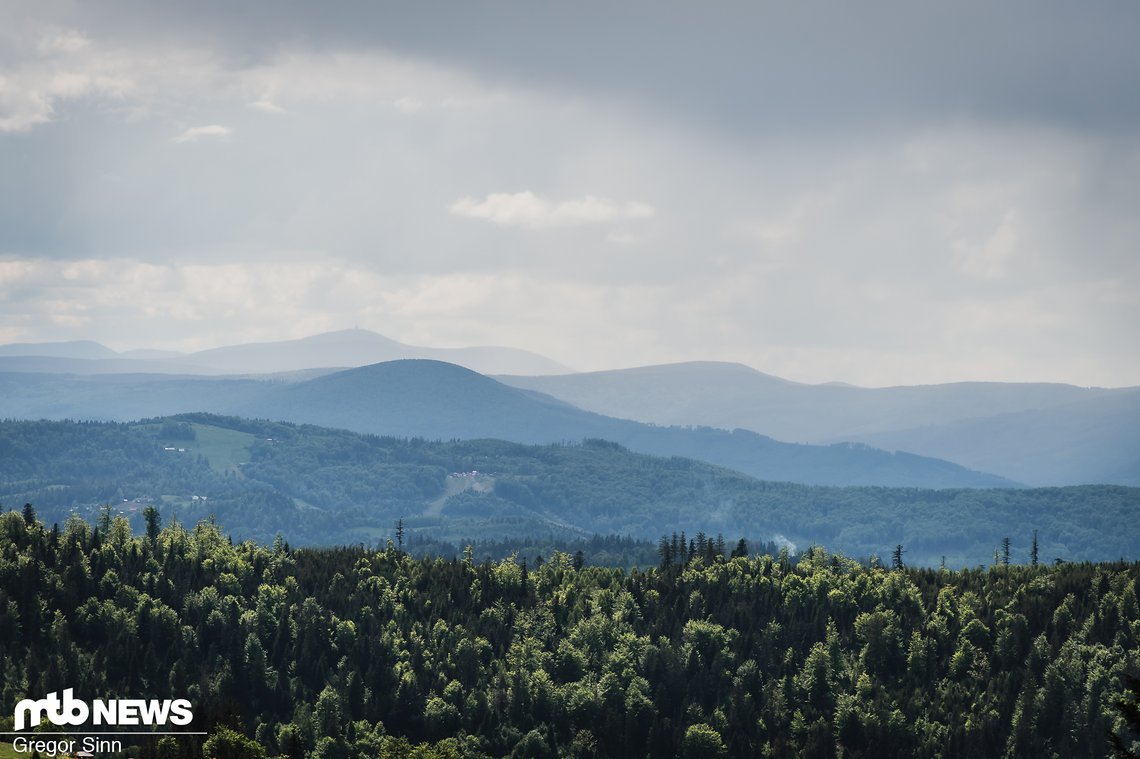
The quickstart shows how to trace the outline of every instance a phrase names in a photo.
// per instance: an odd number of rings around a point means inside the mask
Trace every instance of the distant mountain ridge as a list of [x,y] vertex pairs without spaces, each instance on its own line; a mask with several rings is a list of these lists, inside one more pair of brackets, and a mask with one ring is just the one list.
[[505,384],[546,393],[592,411],[650,423],[744,428],[782,440],[821,444],[848,441],[939,458],[1036,486],[1102,483],[1140,485],[1140,388],[1087,388],[1051,383],[955,383],[939,385],[868,388],[834,384],[810,385],[781,380],[737,364],[693,362],[652,367],[541,377],[499,376]]
[[407,345],[368,330],[352,329],[315,335],[297,340],[229,346],[194,353],[185,358],[197,365],[206,366],[231,374],[249,374],[272,373],[323,367],[356,367],[403,359],[431,359],[456,364],[481,373],[493,373],[496,366],[518,366],[521,373],[532,374],[564,373],[569,371],[566,367],[540,355],[520,349],[491,346],[456,348],[431,348]]
[[887,452],[862,445],[811,446],[783,443],[752,432],[653,426],[591,413],[545,395],[508,386],[463,367],[431,360],[416,359],[382,363],[299,380],[108,375],[81,377],[63,375],[0,373],[0,418],[90,419],[119,421],[197,411],[319,425],[372,434],[445,440],[491,438],[520,443],[579,442],[590,437],[615,442],[639,452],[668,456],[685,456],[727,467],[761,479],[827,485],[882,485],[929,488],[1013,486],[1009,480],[932,458]]
[[787,441],[821,443],[845,441],[900,428],[913,428],[1061,405],[1085,399],[1126,393],[1128,389],[1081,388],[1070,385],[1047,383],[996,383],[974,382],[871,388],[835,383],[815,385],[794,382],[763,373],[741,364],[714,362],[687,362],[627,369],[545,376],[496,376],[507,385],[539,391],[600,413],[660,424],[707,425],[729,428],[743,427]]
[[890,431],[862,437],[869,445],[905,449],[955,461],[969,467],[977,466],[981,462],[997,467],[1004,475],[1028,483],[1050,485],[1101,483],[1140,486],[1140,388],[1089,397],[1079,401],[1046,408],[1019,411],[916,428]]
[[73,359],[92,360],[114,358],[120,355],[111,349],[95,341],[87,340],[38,343],[16,343],[0,345],[0,357],[16,356],[27,357],[51,357]]
[[[966,382],[935,385],[865,388],[841,383],[807,384],[782,379],[740,364],[702,361],[575,374],[550,359],[516,349],[491,347],[444,349],[409,346],[373,332],[352,329],[288,341],[229,346],[184,355],[144,349],[119,353],[92,341],[0,345],[0,373],[76,375],[76,379],[54,381],[54,391],[44,387],[47,379],[2,381],[16,395],[3,405],[18,414],[34,411],[57,418],[67,409],[81,418],[133,418],[121,411],[144,408],[151,415],[226,408],[244,414],[243,403],[260,398],[263,387],[229,384],[217,399],[189,378],[207,376],[295,383],[345,369],[404,359],[438,360],[464,366],[515,388],[539,393],[604,416],[661,426],[713,428],[723,431],[720,438],[705,430],[711,449],[755,448],[761,438],[820,446],[855,443],[940,460],[1030,486],[1097,484],[1140,485],[1140,388],[1086,388],[1063,384]],[[109,374],[130,397],[118,398],[111,386],[77,379]],[[145,375],[164,375],[170,382],[154,385]],[[505,430],[509,425],[504,417],[485,429]],[[736,443],[723,442],[735,433]],[[225,400],[234,392],[241,400]]]
[[496,346],[437,348],[408,345],[367,330],[351,329],[314,335],[302,339],[234,345],[182,354],[144,349],[119,353],[94,341],[0,345],[0,371],[24,371],[81,374],[142,373],[226,375],[268,374],[320,368],[345,368],[407,358],[433,359],[458,364],[482,373],[539,375],[570,372],[569,368],[541,355],[521,349]]

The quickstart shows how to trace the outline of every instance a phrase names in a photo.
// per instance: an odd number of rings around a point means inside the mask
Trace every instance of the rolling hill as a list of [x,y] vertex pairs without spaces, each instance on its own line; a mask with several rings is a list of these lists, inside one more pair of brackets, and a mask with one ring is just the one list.
[[1044,560],[1108,559],[1140,553],[1139,489],[1104,486],[1037,490],[928,490],[870,487],[820,487],[758,481],[736,472],[681,457],[653,457],[607,442],[536,446],[488,440],[429,442],[262,421],[196,414],[127,424],[58,422],[0,422],[0,504],[9,509],[30,501],[45,522],[64,522],[73,512],[95,521],[105,503],[128,515],[140,530],[145,508],[156,507],[168,524],[175,517],[185,524],[212,516],[234,537],[270,542],[279,534],[296,545],[383,544],[397,519],[404,518],[409,535],[446,540],[618,534],[653,540],[671,532],[706,533],[807,546],[814,542],[853,556],[884,555],[897,544],[905,544],[909,563],[987,564],[1004,536],[1012,539],[1014,561],[1024,561],[1033,530],[1038,530]]
[[257,374],[282,372],[324,367],[356,367],[395,360],[418,358],[450,362],[482,373],[506,373],[496,367],[516,367],[506,372],[536,375],[568,372],[566,367],[538,354],[514,348],[488,346],[456,348],[432,348],[407,345],[367,330],[351,329],[317,335],[297,340],[228,346],[190,354],[180,359],[209,370],[213,373],[238,374]]
[[0,345],[0,357],[22,356],[21,357],[46,356],[70,359],[89,360],[107,359],[119,356],[115,351],[95,341],[84,340],[49,343],[16,343]]
[[647,454],[691,457],[737,470],[761,479],[835,485],[869,484],[923,487],[995,487],[1014,483],[937,460],[905,454],[894,454],[860,445],[809,446],[783,443],[754,433],[703,428],[656,427],[586,412],[550,397],[516,389],[453,364],[422,360],[403,360],[343,371],[303,382],[277,386],[241,409],[243,415],[316,424],[367,433],[436,439],[492,438],[524,443],[576,442],[590,437],[612,441]]
[[1104,482],[1129,485],[1140,482],[1140,423],[1140,389],[1107,389],[1043,383],[958,383],[911,387],[863,388],[838,384],[810,385],[791,382],[736,364],[698,362],[612,371],[541,377],[498,376],[505,384],[546,393],[589,410],[650,423],[750,429],[777,439],[823,444],[840,441],[863,442],[876,447],[945,459],[1032,485],[1062,485]]
[[862,437],[868,444],[892,448],[901,448],[955,461],[967,466],[987,466],[1021,482],[1051,485],[1106,483],[1140,486],[1140,388],[1128,391],[1097,396],[1053,407],[1014,412],[923,427],[890,431]]
[[313,369],[354,367],[406,358],[424,358],[451,362],[485,373],[513,373],[535,375],[569,372],[567,367],[532,352],[508,347],[488,346],[453,348],[436,348],[408,345],[367,330],[352,329],[320,334],[295,340],[234,345],[182,354],[167,351],[137,350],[118,353],[94,341],[0,345],[0,372],[21,371],[82,374],[122,373],[145,373],[231,375],[269,374]]
[[47,374],[0,374],[0,418],[96,419],[126,421],[144,417],[199,411],[313,424],[367,433],[433,439],[495,438],[520,443],[578,442],[589,437],[612,441],[646,454],[693,457],[763,479],[825,485],[874,485],[935,488],[1010,486],[1010,481],[939,460],[848,444],[821,446],[782,443],[756,433],[702,428],[658,427],[587,412],[547,396],[511,387],[457,365],[427,360],[399,360],[293,381],[141,375],[79,377]]
[[[1021,483],[1037,487],[1098,483],[1140,485],[1140,388],[1086,388],[1054,383],[954,383],[937,385],[864,388],[838,383],[811,385],[788,381],[739,364],[698,362],[574,374],[549,359],[524,351],[495,347],[440,349],[406,345],[367,330],[343,330],[298,340],[230,346],[189,354],[144,350],[119,353],[92,341],[0,345],[0,388],[10,396],[0,400],[0,412],[15,417],[124,419],[197,410],[242,414],[261,407],[279,414],[302,414],[299,405],[275,400],[268,384],[242,384],[246,379],[295,384],[323,374],[402,359],[442,360],[493,376],[507,386],[548,396],[535,419],[494,413],[490,394],[465,408],[472,418],[462,426],[439,424],[442,414],[455,418],[454,410],[417,407],[418,427],[398,420],[398,411],[371,400],[361,414],[344,411],[360,401],[345,393],[332,406],[314,394],[323,411],[316,421],[351,425],[366,417],[394,429],[429,435],[476,429],[514,440],[574,439],[584,429],[599,429],[635,448],[663,454],[696,455],[761,476],[817,482],[905,484],[943,486]],[[667,427],[699,428],[686,443],[671,433],[615,424],[619,419]],[[913,457],[942,460],[969,470],[992,473],[997,479],[964,479],[961,471],[942,463],[942,471]],[[553,398],[612,419],[604,424],[552,406]],[[774,458],[775,440],[816,446],[807,450],[780,449],[788,456]],[[55,381],[27,376],[4,379],[5,374],[76,376]],[[830,457],[827,476],[819,481],[817,462]],[[211,377],[230,384],[201,385],[194,377]],[[782,471],[757,466],[756,461],[779,461]],[[82,380],[111,374],[110,385]],[[818,447],[840,446],[825,456]]]

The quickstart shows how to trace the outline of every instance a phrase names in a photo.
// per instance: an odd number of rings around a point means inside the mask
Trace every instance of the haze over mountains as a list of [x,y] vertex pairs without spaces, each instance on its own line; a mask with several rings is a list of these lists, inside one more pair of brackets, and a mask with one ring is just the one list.
[[119,353],[94,341],[0,345],[0,371],[26,371],[86,374],[130,372],[223,375],[266,374],[321,368],[353,367],[401,359],[432,359],[457,364],[482,373],[535,375],[570,372],[568,368],[552,360],[529,351],[499,346],[436,348],[407,345],[367,330],[349,329],[293,340],[235,345],[182,354],[168,351],[138,350]]
[[425,360],[401,360],[324,374],[310,379],[179,377],[159,375],[100,375],[88,376],[36,373],[0,373],[0,418],[88,419],[122,421],[196,411],[313,424],[372,434],[445,440],[493,438],[522,443],[578,442],[589,437],[616,442],[643,453],[696,458],[763,479],[826,485],[885,485],[915,487],[1002,487],[1014,482],[935,459],[885,452],[861,445],[810,446],[782,443],[751,432],[660,427],[593,414],[547,396],[511,387],[454,364]]
[[652,423],[746,428],[782,440],[822,444],[849,441],[940,458],[1036,486],[1102,483],[1140,485],[1140,388],[1105,389],[1043,383],[954,383],[937,385],[864,388],[840,384],[806,385],[773,377],[738,364],[695,362],[622,370],[543,377],[498,377],[507,384],[543,392],[590,410]]
[[198,413],[122,424],[51,421],[0,421],[0,505],[32,503],[45,523],[63,523],[73,512],[93,520],[110,503],[142,530],[144,508],[154,505],[168,524],[175,518],[188,525],[213,515],[236,540],[251,538],[267,544],[279,535],[294,545],[383,545],[400,518],[410,536],[460,545],[473,539],[567,539],[593,535],[622,535],[651,540],[674,531],[742,536],[792,546],[824,545],[853,557],[882,555],[901,542],[907,546],[907,563],[966,566],[989,562],[1003,535],[1012,539],[1015,560],[1028,559],[1031,538],[1038,530],[1042,556],[1078,560],[1106,560],[1140,551],[1140,523],[1134,517],[1139,489],[1111,486],[1035,489],[901,489],[878,487],[823,487],[763,481],[692,459],[639,454],[605,441],[531,446],[497,440],[432,441],[358,434],[343,430]]
[[[141,351],[118,353],[92,342],[0,346],[0,416],[11,418],[63,418],[120,420],[201,411],[311,423],[363,432],[442,439],[499,438],[525,444],[601,438],[650,454],[690,456],[766,479],[821,484],[866,484],[929,487],[996,487],[1018,483],[1036,486],[1101,483],[1140,485],[1140,388],[1110,389],[1023,383],[962,383],[911,387],[863,388],[840,384],[808,385],[780,379],[738,364],[702,362],[574,374],[543,356],[508,348],[433,349],[405,345],[366,330],[346,330],[298,340],[226,347],[190,354]],[[393,358],[445,358],[450,364],[431,360],[389,361]]]

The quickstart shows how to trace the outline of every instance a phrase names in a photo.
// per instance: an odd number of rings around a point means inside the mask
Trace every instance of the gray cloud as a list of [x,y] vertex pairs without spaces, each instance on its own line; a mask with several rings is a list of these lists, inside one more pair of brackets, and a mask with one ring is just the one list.
[[1052,379],[1105,384],[1140,384],[1140,360],[1131,349],[1139,322],[1140,158],[1137,10],[1131,3],[1083,8],[1051,3],[919,7],[911,3],[683,4],[454,4],[445,12],[404,4],[71,3],[8,3],[0,14],[0,244],[0,340],[98,338],[119,346],[203,347],[236,339],[291,337],[357,323],[414,343],[514,343],[580,368],[695,358],[738,360],[798,379],[881,383],[959,379]]
[[172,37],[221,46],[239,62],[250,66],[273,57],[282,47],[303,46],[326,50],[383,48],[476,71],[487,78],[595,97],[598,93],[650,103],[683,120],[699,119],[735,130],[848,129],[864,122],[878,127],[959,118],[1000,118],[1012,121],[1044,121],[1111,131],[1136,124],[1140,113],[1140,84],[1133,75],[1140,60],[1136,37],[1140,8],[1124,1],[1091,5],[1023,0],[997,4],[977,0],[933,6],[893,0],[857,4],[813,1],[797,3],[720,2],[696,5],[684,2],[563,3],[457,2],[430,5],[358,0],[318,4],[289,0],[270,5],[219,1],[158,5],[140,0],[113,0],[99,4],[31,2],[38,15],[126,40]]

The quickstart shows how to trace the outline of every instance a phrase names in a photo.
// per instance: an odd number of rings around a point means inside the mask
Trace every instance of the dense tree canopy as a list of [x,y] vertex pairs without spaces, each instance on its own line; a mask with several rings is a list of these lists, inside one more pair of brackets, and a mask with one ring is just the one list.
[[[340,757],[359,756],[927,756],[1104,757],[1112,733],[1136,750],[1121,709],[1129,675],[1140,675],[1140,565],[1073,563],[964,570],[868,567],[815,547],[799,557],[743,554],[708,536],[660,540],[660,566],[643,571],[590,567],[559,551],[537,562],[415,558],[394,548],[303,549],[232,542],[210,521],[190,529],[175,523],[136,537],[126,519],[105,514],[94,528],[79,518],[46,529],[32,511],[0,514],[0,702],[72,687],[79,696],[188,697],[213,750],[234,756]],[[199,756],[201,746],[165,739],[142,746],[144,757]]]

